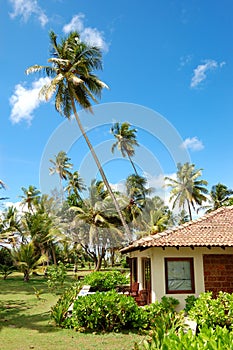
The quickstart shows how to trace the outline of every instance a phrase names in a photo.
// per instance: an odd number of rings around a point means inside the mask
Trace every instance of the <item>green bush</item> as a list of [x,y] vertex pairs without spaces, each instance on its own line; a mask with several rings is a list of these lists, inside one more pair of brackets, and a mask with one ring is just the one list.
[[83,283],[91,286],[92,291],[109,291],[115,289],[117,286],[122,285],[129,283],[129,281],[127,277],[119,271],[110,271],[106,272],[96,271],[97,272],[92,272],[92,273],[85,276]]
[[157,301],[155,301],[155,302],[145,306],[144,308],[146,315],[146,319],[147,325],[146,323],[143,328],[152,329],[162,326],[161,325],[167,330],[176,325],[177,328],[183,324],[184,317],[183,313],[179,313],[175,312],[175,307],[179,304],[178,300],[172,297],[168,297],[164,296],[161,300],[161,302]]
[[190,318],[196,320],[199,328],[205,325],[209,327],[215,328],[217,325],[223,327],[225,326],[230,329],[233,329],[233,295],[225,292],[219,292],[218,297],[213,298],[212,292],[207,292],[200,294],[199,299],[198,297],[193,306],[189,311],[188,314]]
[[216,329],[208,328],[205,326],[197,336],[193,334],[190,330],[186,333],[181,330],[178,331],[173,328],[168,331],[160,327],[156,329],[149,339],[144,341],[143,344],[136,344],[134,348],[136,350],[169,350],[171,349],[178,350],[233,350],[233,333],[224,328],[217,326]]
[[47,281],[48,287],[52,290],[54,290],[59,287],[62,287],[64,283],[67,273],[66,268],[62,262],[58,262],[60,263],[58,265],[54,265],[48,266],[46,273],[48,278]]
[[104,293],[99,292],[89,295],[77,298],[74,303],[73,310],[71,317],[67,318],[63,325],[73,328],[79,331],[96,332],[106,332],[138,329],[142,328],[145,322],[144,317],[145,317],[142,309],[138,307],[133,298],[113,291],[109,291]]
[[194,295],[189,295],[185,300],[186,304],[184,310],[187,314],[189,311],[194,305],[197,299]]
[[57,326],[63,326],[63,322],[64,322],[67,316],[68,310],[71,305],[74,301],[81,287],[80,282],[76,282],[78,283],[74,283],[72,287],[66,290],[58,300],[56,304],[56,305],[51,308],[51,317],[54,321]]

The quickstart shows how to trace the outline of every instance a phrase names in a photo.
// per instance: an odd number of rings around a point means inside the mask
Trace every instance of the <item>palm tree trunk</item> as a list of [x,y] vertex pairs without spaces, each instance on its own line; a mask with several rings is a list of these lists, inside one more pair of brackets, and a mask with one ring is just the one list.
[[118,203],[114,194],[110,186],[102,167],[97,156],[83,127],[81,123],[80,119],[76,110],[74,99],[72,97],[71,102],[75,117],[81,132],[89,148],[97,166],[102,178],[105,185],[108,191],[108,192],[112,199],[123,226],[128,237],[130,238],[131,234],[130,230],[125,220]]
[[129,154],[127,151],[127,153],[128,157],[133,168],[136,175],[138,176],[138,173],[135,166],[133,161],[132,160],[132,159]]
[[188,208],[190,219],[192,222],[192,217],[191,208],[189,200],[187,200]]

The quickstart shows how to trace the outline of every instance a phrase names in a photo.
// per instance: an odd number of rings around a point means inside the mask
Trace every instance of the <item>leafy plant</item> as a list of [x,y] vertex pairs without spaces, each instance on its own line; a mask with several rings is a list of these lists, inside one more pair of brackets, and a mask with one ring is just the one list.
[[118,286],[123,285],[129,283],[129,280],[125,275],[118,271],[110,271],[106,272],[96,271],[90,274],[86,275],[84,279],[84,284],[90,285],[91,286],[93,291],[109,291],[114,289]]
[[189,295],[185,300],[186,304],[184,310],[187,314],[189,311],[194,305],[197,299],[194,295]]
[[218,326],[214,329],[205,326],[197,336],[193,334],[190,329],[186,334],[181,330],[177,331],[176,329],[172,328],[168,331],[163,327],[158,327],[151,335],[150,339],[143,341],[142,345],[136,343],[134,349],[137,350],[167,350],[171,349],[182,350],[224,350],[222,349],[233,350],[233,333],[228,331],[226,328],[222,328]]
[[4,275],[3,276],[4,281],[14,270],[14,267],[13,266],[1,265],[0,266],[0,274]]
[[58,262],[60,263],[58,265],[54,265],[48,266],[46,273],[48,278],[47,282],[48,286],[51,290],[54,290],[55,288],[62,287],[64,283],[67,274],[66,269],[66,268],[62,262]]
[[51,317],[54,321],[57,326],[64,326],[63,323],[65,320],[67,316],[68,310],[71,305],[74,301],[80,289],[80,284],[81,283],[77,282],[70,288],[66,290],[58,300],[56,304],[51,309]]
[[144,313],[142,309],[138,307],[133,298],[125,295],[119,294],[114,291],[109,291],[105,293],[97,292],[93,294],[77,298],[74,303],[73,309],[71,317],[66,319],[64,323],[66,327],[72,327],[79,331],[102,332],[120,331],[124,329],[130,330],[142,328],[145,322],[144,317]]
[[233,329],[233,294],[228,293],[224,292],[219,292],[218,296],[214,299],[212,292],[206,292],[201,294],[195,302],[194,306],[190,309],[188,314],[190,318],[194,319],[197,323],[199,328],[206,326],[214,328],[218,325],[219,326],[223,327],[225,326],[230,329]]

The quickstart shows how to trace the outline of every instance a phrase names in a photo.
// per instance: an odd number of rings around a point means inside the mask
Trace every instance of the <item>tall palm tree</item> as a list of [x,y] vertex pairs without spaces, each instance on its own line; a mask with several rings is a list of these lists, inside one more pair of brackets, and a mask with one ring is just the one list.
[[114,203],[116,209],[127,234],[130,235],[130,232],[118,203],[116,199],[93,147],[88,137],[82,124],[76,109],[76,104],[92,112],[91,102],[97,102],[96,97],[100,97],[103,88],[107,88],[107,85],[96,76],[93,71],[102,69],[102,55],[100,49],[94,46],[88,45],[80,40],[80,35],[76,32],[72,32],[65,38],[61,39],[60,45],[57,41],[57,35],[51,30],[50,38],[52,49],[52,57],[47,60],[51,65],[42,66],[38,65],[31,66],[26,70],[26,74],[42,71],[52,80],[42,88],[40,94],[48,101],[55,93],[55,108],[61,114],[70,119],[73,112],[81,132],[91,152],[106,187]]
[[49,168],[49,171],[50,175],[58,174],[59,178],[60,185],[61,191],[62,199],[64,199],[64,195],[63,191],[62,180],[66,180],[71,176],[71,172],[68,170],[72,169],[73,165],[74,164],[69,163],[70,159],[64,151],[60,151],[56,156],[55,154],[55,160],[51,159],[50,160],[53,166]]
[[202,169],[195,169],[195,165],[188,162],[182,165],[178,162],[177,168],[176,179],[167,177],[164,179],[168,181],[167,186],[171,187],[170,197],[170,201],[174,200],[173,201],[173,210],[176,205],[180,208],[184,209],[187,204],[190,220],[192,220],[192,216],[191,207],[195,210],[195,204],[202,205],[202,202],[205,202],[207,199],[206,195],[208,191],[206,187],[208,183],[206,180],[198,179],[202,174]]
[[24,194],[19,197],[22,199],[21,205],[22,203],[22,207],[23,206],[27,205],[27,207],[29,211],[33,211],[33,207],[36,201],[37,201],[40,196],[40,190],[38,190],[35,186],[31,185],[29,185],[28,189],[24,187],[21,188]]
[[139,145],[136,139],[136,134],[137,130],[135,129],[130,129],[131,125],[127,122],[123,122],[121,125],[118,122],[114,124],[110,130],[116,139],[116,141],[112,146],[112,151],[113,153],[117,146],[117,148],[121,153],[124,158],[127,156],[133,168],[136,175],[138,175],[136,168],[132,160],[132,158],[135,154],[135,146],[139,146]]
[[85,251],[93,260],[95,264],[95,270],[99,270],[101,266],[101,263],[106,253],[111,235],[112,232],[117,237],[122,233],[116,226],[114,221],[115,215],[113,209],[113,204],[109,195],[104,191],[103,182],[93,180],[89,190],[89,197],[85,199],[80,207],[72,207],[76,214],[73,224],[77,231],[76,239],[81,245]]
[[75,194],[78,199],[81,200],[80,192],[81,192],[87,189],[86,188],[84,181],[81,177],[78,171],[74,171],[73,173],[69,174],[68,181],[68,185],[66,186],[64,190],[68,192],[68,195]]

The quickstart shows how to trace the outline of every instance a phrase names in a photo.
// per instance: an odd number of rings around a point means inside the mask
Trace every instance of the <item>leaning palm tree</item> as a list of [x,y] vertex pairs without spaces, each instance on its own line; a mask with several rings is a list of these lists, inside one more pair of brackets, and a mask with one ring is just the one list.
[[[0,178],[0,189],[5,189],[6,191],[6,185]],[[0,200],[4,200],[8,199],[8,197],[0,197]]]
[[182,165],[178,162],[177,168],[176,179],[167,177],[164,179],[168,181],[167,186],[171,187],[170,197],[170,201],[173,201],[173,210],[176,205],[180,208],[184,209],[186,204],[188,209],[190,220],[192,220],[191,206],[195,210],[195,204],[200,205],[207,200],[206,193],[207,195],[208,191],[206,187],[208,183],[206,180],[198,179],[202,174],[202,169],[195,169],[195,165],[188,162]]
[[98,47],[88,45],[80,40],[80,35],[76,32],[72,32],[65,38],[61,39],[60,45],[57,41],[57,35],[51,30],[50,38],[52,49],[52,57],[47,60],[51,65],[42,66],[38,65],[31,66],[26,70],[26,74],[34,73],[39,71],[43,72],[52,80],[41,89],[40,94],[47,102],[55,93],[55,108],[61,114],[70,119],[73,112],[81,132],[91,152],[106,187],[114,203],[116,209],[127,234],[130,235],[130,232],[118,203],[116,199],[93,147],[88,137],[82,124],[76,109],[76,104],[92,112],[91,102],[97,102],[96,97],[100,97],[103,88],[107,88],[107,85],[96,76],[93,71],[102,69],[102,54]]
[[112,148],[112,152],[114,152],[116,146],[121,153],[124,158],[127,156],[133,168],[136,175],[138,175],[136,168],[132,160],[133,155],[134,157],[135,151],[135,146],[139,146],[139,145],[136,139],[136,134],[137,130],[136,129],[132,129],[130,128],[130,124],[127,122],[122,123],[121,126],[118,122],[114,124],[110,130],[116,139],[116,141],[113,145]]

